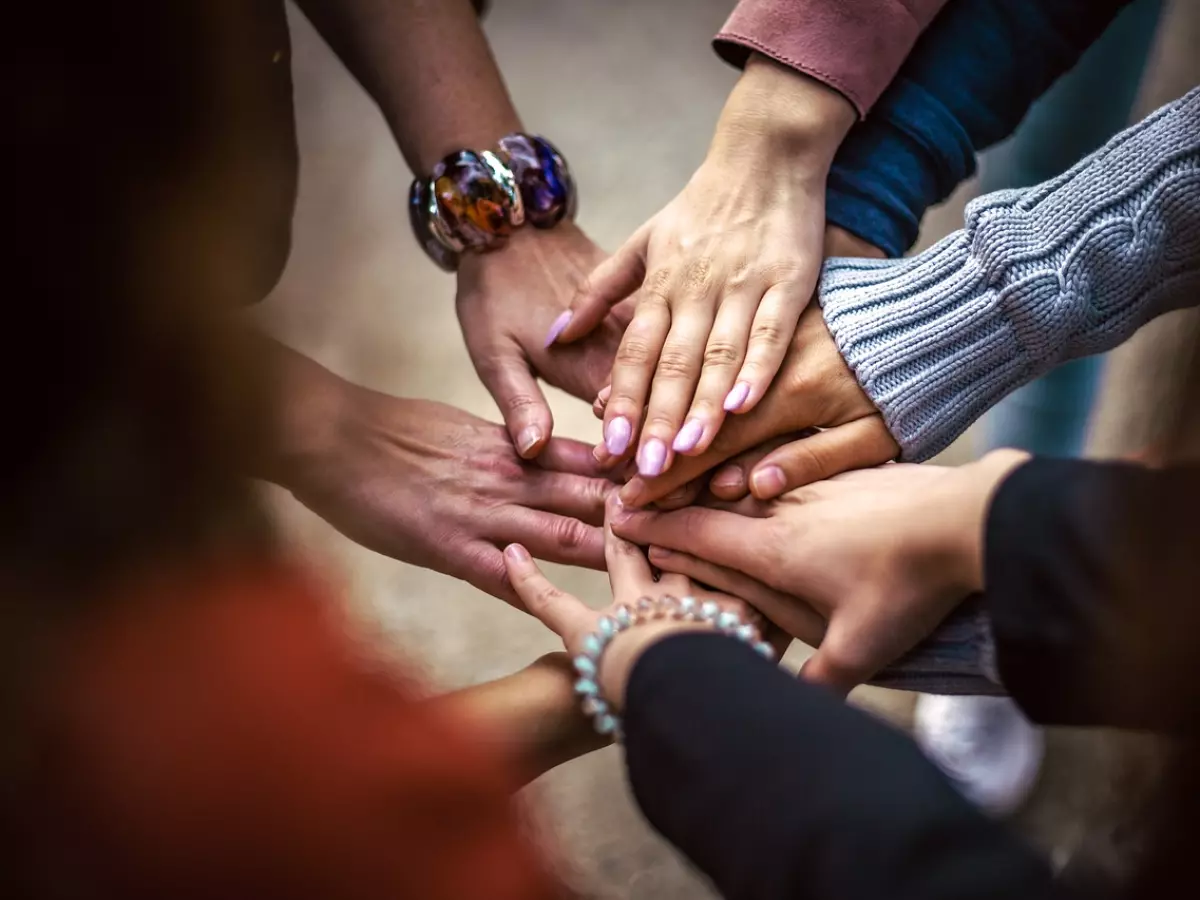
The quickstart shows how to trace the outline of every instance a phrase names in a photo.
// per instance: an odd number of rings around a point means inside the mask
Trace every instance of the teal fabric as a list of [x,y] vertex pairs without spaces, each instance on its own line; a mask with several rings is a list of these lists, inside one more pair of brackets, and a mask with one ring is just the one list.
[[[1089,49],[1077,66],[1036,104],[1011,140],[983,156],[981,163],[981,192],[1034,185],[1059,175],[1128,124],[1161,16],[1162,0],[1138,0],[1122,12],[1097,43]],[[1083,455],[1091,412],[1104,373],[1104,356],[1094,356],[1072,361],[1013,393],[994,408],[983,421],[986,448],[1017,447],[1041,455],[1072,457]]]

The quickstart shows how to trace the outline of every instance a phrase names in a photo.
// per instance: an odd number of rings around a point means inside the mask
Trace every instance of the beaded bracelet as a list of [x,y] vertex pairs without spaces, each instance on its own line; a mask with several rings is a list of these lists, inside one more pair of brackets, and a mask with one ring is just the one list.
[[619,743],[623,738],[622,721],[600,694],[598,674],[602,657],[614,637],[630,628],[653,620],[666,619],[709,623],[718,631],[749,644],[767,659],[774,659],[774,651],[770,644],[761,640],[758,628],[744,621],[738,613],[722,609],[713,601],[698,602],[694,597],[677,598],[668,595],[656,600],[643,596],[633,607],[621,605],[613,615],[600,618],[596,630],[584,639],[581,653],[572,660],[579,679],[574,686],[575,693],[581,697],[583,713],[593,719],[594,730],[603,735],[610,735]]
[[442,159],[427,178],[415,178],[409,193],[410,220],[416,237],[424,250],[442,269],[453,272],[463,251],[482,252],[501,246],[514,229],[528,222],[538,228],[552,228],[565,218],[574,218],[577,194],[567,164],[552,144],[540,137],[516,133],[501,138],[495,150],[459,150]]

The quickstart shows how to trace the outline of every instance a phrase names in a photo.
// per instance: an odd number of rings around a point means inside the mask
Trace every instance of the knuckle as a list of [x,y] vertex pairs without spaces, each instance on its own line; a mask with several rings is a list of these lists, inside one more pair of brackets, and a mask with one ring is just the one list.
[[561,602],[566,594],[547,580],[536,586],[530,593],[528,602],[533,606],[541,610]]
[[705,350],[703,359],[704,367],[721,368],[731,368],[739,363],[741,359],[741,348],[733,342],[725,339],[714,339],[710,340]]
[[678,425],[677,416],[671,413],[661,410],[648,411],[643,430],[646,435],[666,439],[672,436]]
[[666,379],[684,379],[693,377],[695,373],[692,357],[685,347],[669,344],[663,348],[658,361],[656,371],[656,377]]
[[539,408],[541,404],[537,398],[526,392],[519,391],[508,395],[502,401],[505,408],[511,412],[515,413],[531,409]]
[[706,294],[714,287],[715,273],[715,267],[712,259],[706,255],[691,259],[685,266],[682,273],[683,286],[689,293],[698,294]]
[[575,519],[563,519],[555,525],[553,538],[557,546],[563,550],[577,550],[587,545],[591,532],[591,528],[580,521]]
[[826,476],[826,462],[824,457],[805,440],[800,440],[793,444],[784,458],[780,460],[781,465],[789,475],[789,480],[793,486],[800,482],[810,482],[820,480]]
[[727,287],[733,290],[739,290],[747,286],[755,276],[754,270],[746,259],[738,259],[729,268],[725,280]]
[[771,284],[788,284],[800,281],[804,278],[807,270],[801,266],[789,261],[778,261],[760,264],[759,273]]
[[641,295],[639,299],[639,308],[644,305],[654,308],[664,306],[669,303],[672,274],[668,268],[657,268],[648,274],[643,282]]
[[783,343],[792,336],[787,334],[782,322],[774,317],[765,317],[755,321],[751,333],[751,342],[761,344],[774,344]]
[[633,332],[631,326],[631,331],[627,333],[618,350],[615,359],[615,365],[629,367],[642,367],[652,360],[655,350],[649,340],[640,332]]

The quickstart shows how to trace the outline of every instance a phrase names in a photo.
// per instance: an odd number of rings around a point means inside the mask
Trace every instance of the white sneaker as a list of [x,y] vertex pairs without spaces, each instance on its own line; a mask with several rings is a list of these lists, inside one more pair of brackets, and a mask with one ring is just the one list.
[[1044,754],[1045,745],[1042,731],[1027,720],[1013,701],[1005,697],[920,695],[914,713],[914,738],[924,752],[950,779],[966,798],[992,815],[1003,816],[1013,812],[1025,801],[1035,784]]

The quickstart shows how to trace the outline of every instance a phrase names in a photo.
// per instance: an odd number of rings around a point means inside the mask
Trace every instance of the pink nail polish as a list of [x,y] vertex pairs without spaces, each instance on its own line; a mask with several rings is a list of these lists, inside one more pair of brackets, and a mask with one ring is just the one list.
[[704,423],[697,419],[689,419],[676,436],[672,445],[675,452],[686,452],[694,449],[704,434]]
[[746,382],[738,382],[728,394],[724,401],[723,408],[727,411],[735,411],[741,407],[745,402],[750,392],[750,385]]
[[622,456],[628,448],[632,434],[631,424],[628,419],[622,416],[611,420],[605,428],[605,444],[611,455]]
[[643,445],[639,454],[638,465],[639,474],[645,477],[655,477],[661,474],[665,465],[666,453],[666,447],[664,442],[656,438],[652,438]]
[[571,321],[574,313],[570,310],[565,311],[556,318],[549,331],[544,346],[547,348],[556,342]]

